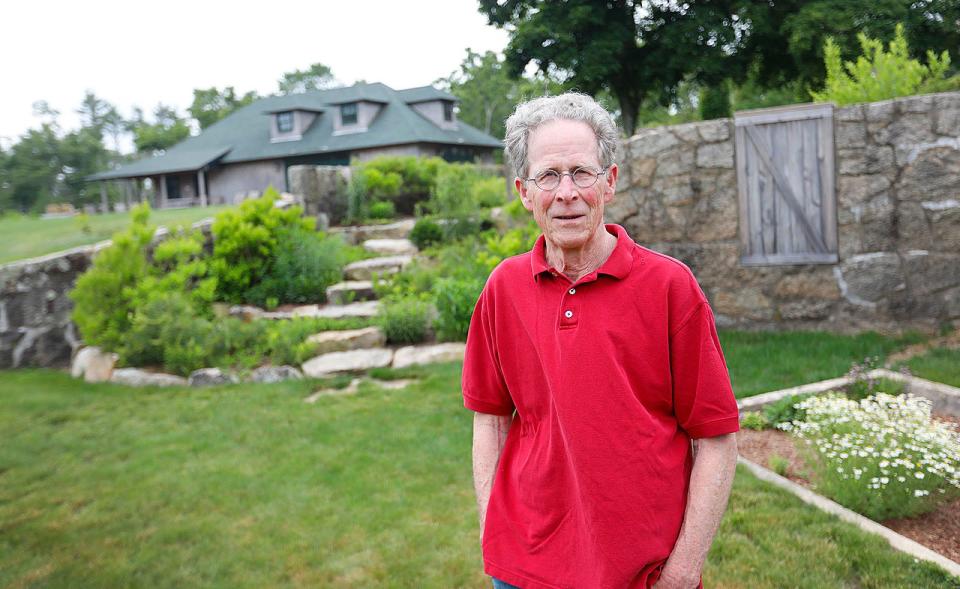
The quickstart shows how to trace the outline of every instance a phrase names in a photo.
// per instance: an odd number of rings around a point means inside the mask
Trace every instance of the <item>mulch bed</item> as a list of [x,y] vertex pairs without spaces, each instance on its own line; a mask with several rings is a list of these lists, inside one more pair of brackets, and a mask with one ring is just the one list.
[[[956,562],[960,562],[960,498],[941,504],[936,510],[916,517],[886,520],[879,523],[927,547]],[[786,459],[789,463],[786,473],[786,478],[816,492],[816,487],[810,481],[810,470],[795,444],[803,443],[787,433],[777,430],[756,431],[742,428],[737,437],[739,452],[743,457],[765,468],[770,468],[769,458],[776,455]],[[960,424],[960,418],[936,414],[936,418],[956,424]]]

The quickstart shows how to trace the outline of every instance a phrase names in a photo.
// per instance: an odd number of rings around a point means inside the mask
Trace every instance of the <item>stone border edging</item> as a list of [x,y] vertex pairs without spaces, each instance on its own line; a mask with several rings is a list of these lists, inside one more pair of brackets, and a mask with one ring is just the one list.
[[893,548],[917,558],[936,564],[954,576],[960,577],[960,564],[878,523],[779,475],[738,455],[738,463],[744,465],[758,478],[788,491],[803,501],[858,527],[863,531],[882,536]]

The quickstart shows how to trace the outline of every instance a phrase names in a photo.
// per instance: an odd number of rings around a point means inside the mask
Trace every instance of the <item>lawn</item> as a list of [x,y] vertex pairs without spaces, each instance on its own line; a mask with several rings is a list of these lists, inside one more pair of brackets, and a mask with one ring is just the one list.
[[[110,214],[43,219],[38,217],[18,215],[0,216],[0,264],[22,259],[35,257],[108,239],[116,232],[126,227],[130,222],[130,213],[108,213]],[[192,208],[157,210],[151,212],[151,222],[158,225],[187,225],[205,218],[214,216],[229,206],[213,206],[205,208],[196,207]]]
[[[389,391],[367,384],[355,396],[323,397],[313,405],[302,402],[318,384],[306,382],[199,389],[140,389],[79,383],[56,371],[7,371],[0,382],[0,544],[0,587],[202,586],[207,587],[490,587],[481,571],[470,463],[471,414],[462,408],[459,387],[459,364],[413,370],[422,380],[401,391]],[[730,507],[705,569],[705,583],[712,587],[957,587],[957,582],[935,568],[893,551],[884,541],[830,517],[742,471],[737,476]],[[728,359],[737,366],[739,353],[757,353],[752,347],[729,344],[751,339],[744,334],[724,333]],[[849,338],[849,354],[879,345],[878,341]],[[794,353],[770,357],[774,371],[797,359]]]
[[935,348],[924,354],[910,359],[906,364],[912,374],[923,378],[948,384],[960,388],[960,348]]

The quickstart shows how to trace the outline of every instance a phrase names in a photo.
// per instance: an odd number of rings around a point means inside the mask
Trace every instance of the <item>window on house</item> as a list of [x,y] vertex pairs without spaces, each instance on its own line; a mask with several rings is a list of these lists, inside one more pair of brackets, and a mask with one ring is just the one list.
[[277,128],[279,133],[288,133],[293,131],[293,113],[289,111],[277,113]]
[[355,125],[358,121],[358,105],[355,103],[350,103],[341,105],[341,119],[342,125]]
[[452,102],[448,102],[444,101],[443,104],[443,111],[444,121],[451,122],[453,119],[453,110],[454,106]]
[[816,104],[807,106],[769,109],[735,115],[735,145],[740,212],[741,262],[745,265],[836,263],[838,259],[836,205],[834,178],[833,111],[831,105]]

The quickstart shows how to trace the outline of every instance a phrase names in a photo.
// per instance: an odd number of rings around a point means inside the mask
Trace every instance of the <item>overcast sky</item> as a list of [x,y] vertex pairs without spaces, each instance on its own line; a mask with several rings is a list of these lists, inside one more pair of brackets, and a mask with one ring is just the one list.
[[353,0],[301,2],[274,0],[245,7],[243,3],[206,0],[150,2],[102,0],[36,1],[5,2],[0,20],[0,137],[5,145],[41,121],[33,115],[32,103],[43,99],[61,113],[60,125],[71,129],[79,123],[74,112],[87,89],[118,107],[126,118],[137,105],[149,113],[159,101],[185,112],[195,88],[234,86],[239,94],[253,89],[262,94],[273,92],[282,73],[320,62],[330,66],[339,82],[350,84],[357,80],[384,83],[396,89],[425,85],[456,70],[469,47],[476,51],[502,51],[507,41],[507,33],[487,25],[476,0]]

